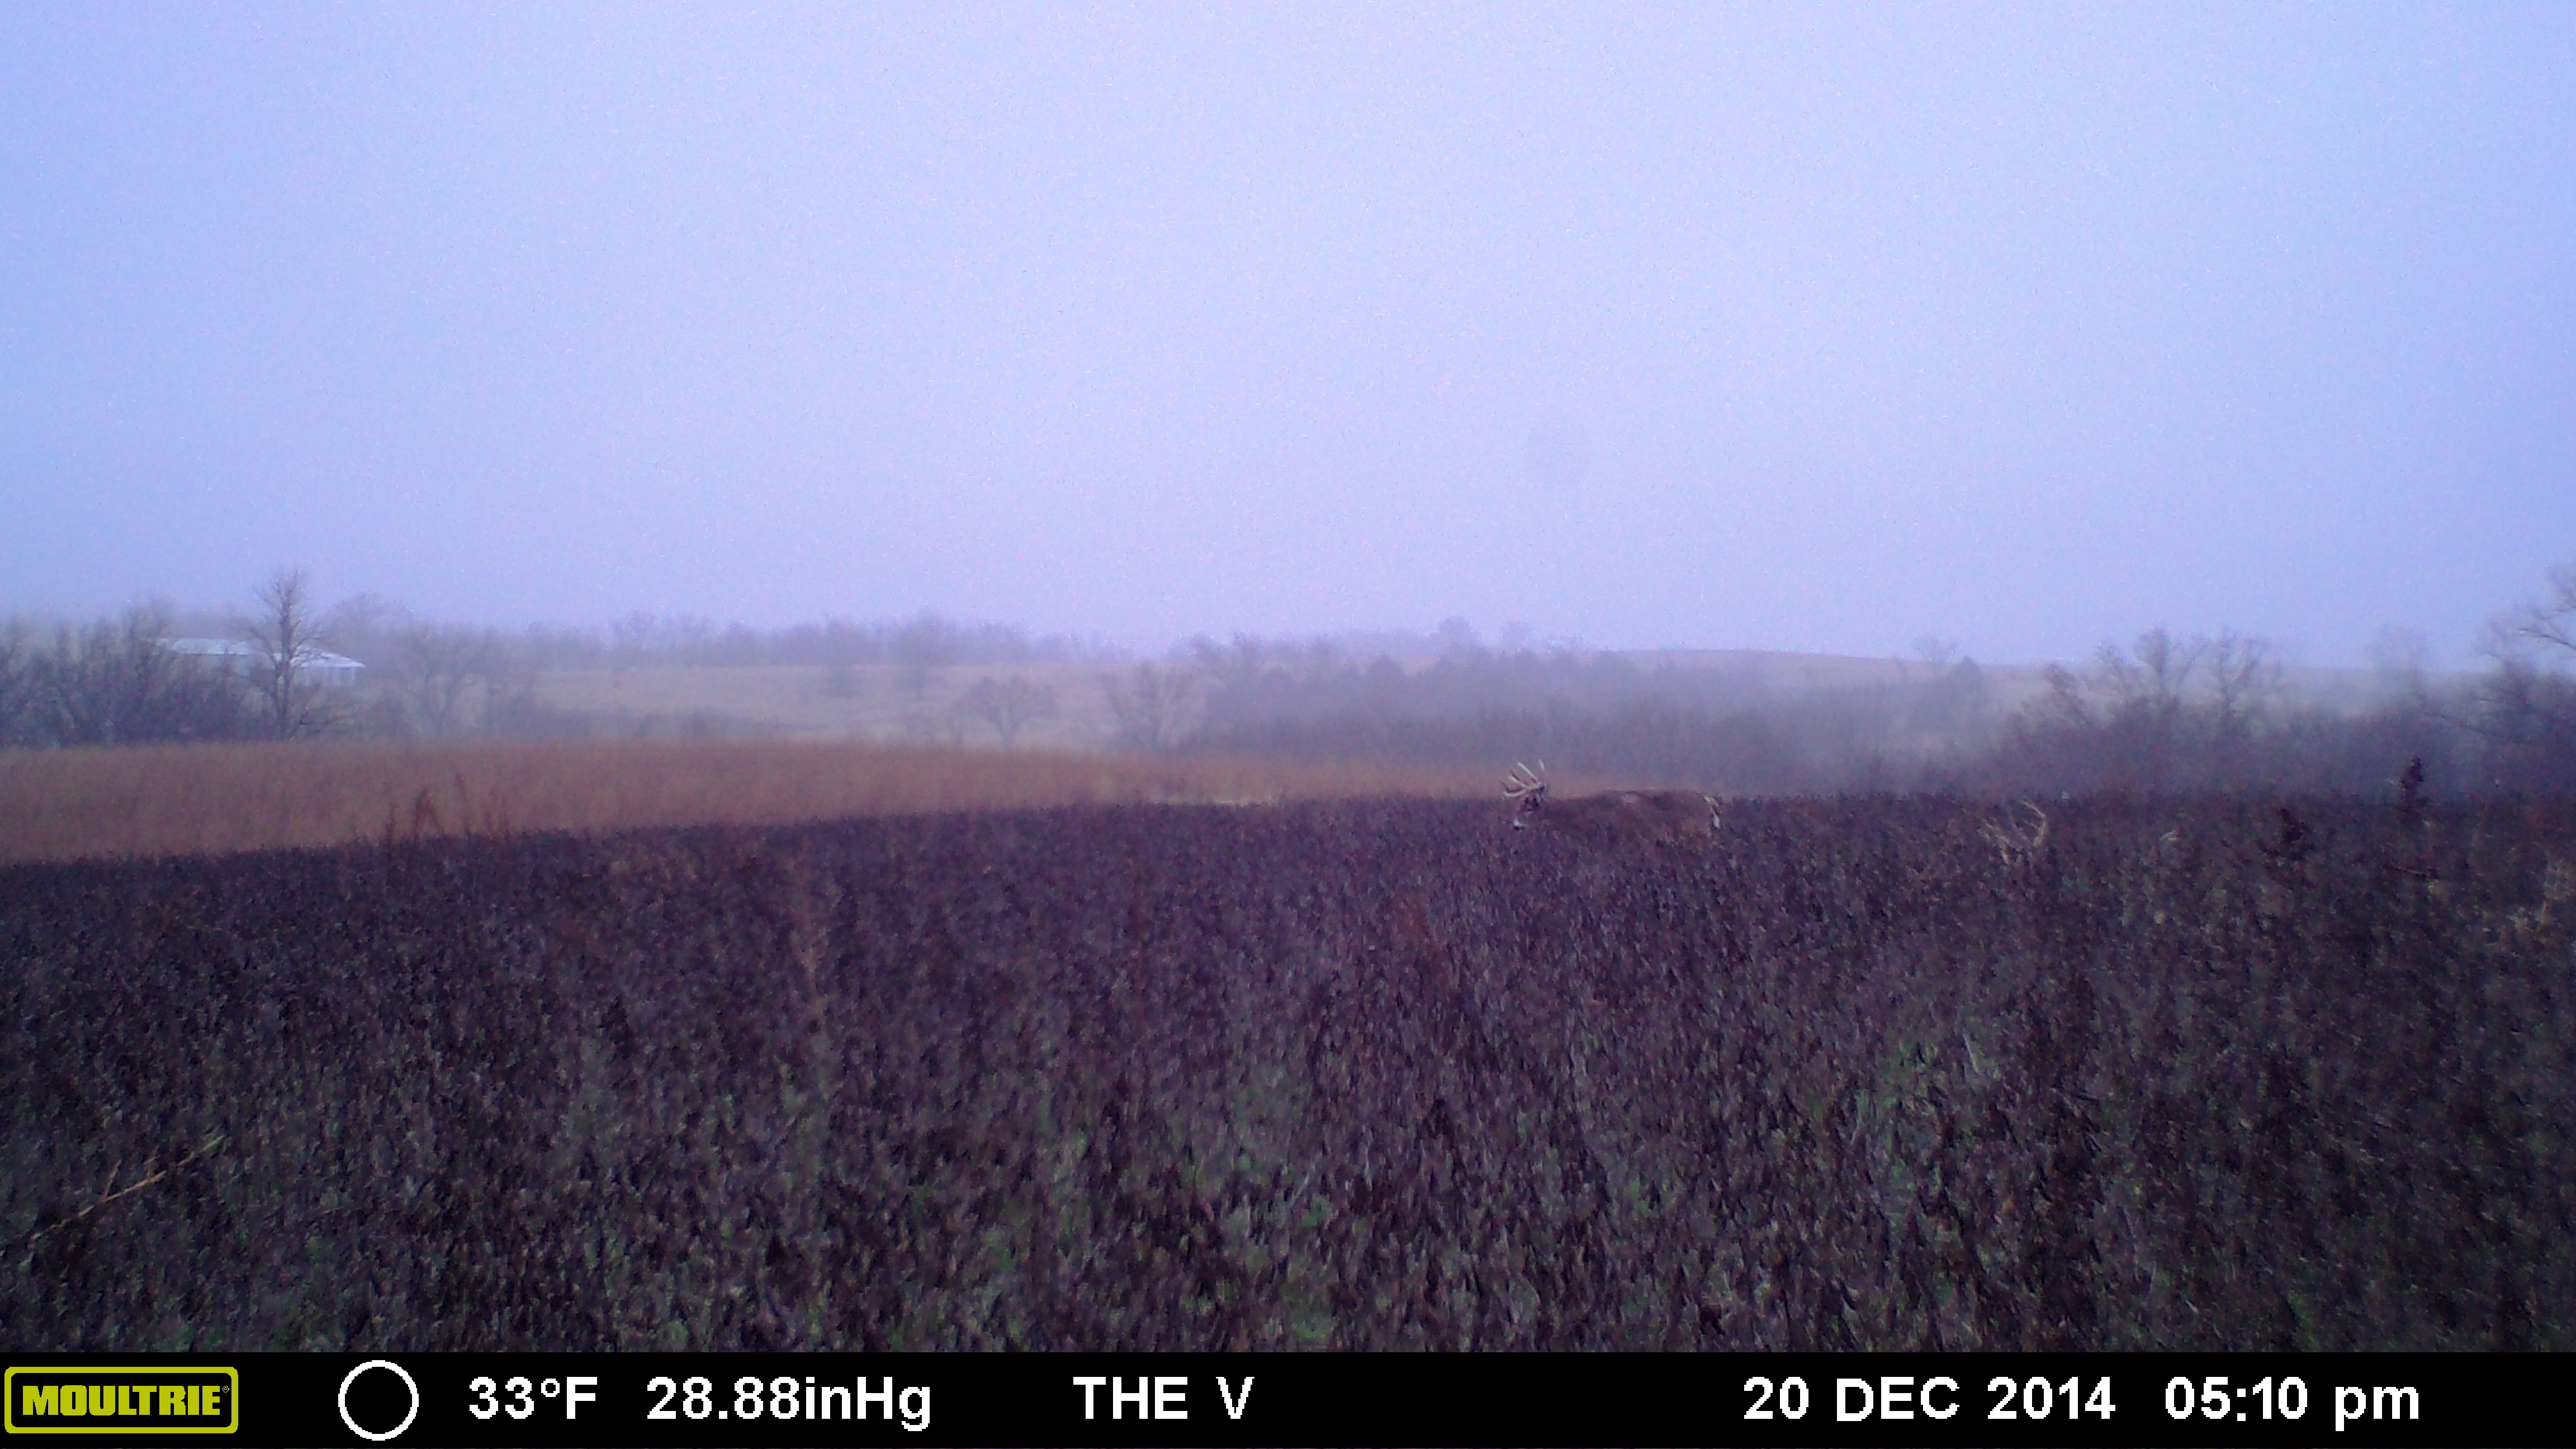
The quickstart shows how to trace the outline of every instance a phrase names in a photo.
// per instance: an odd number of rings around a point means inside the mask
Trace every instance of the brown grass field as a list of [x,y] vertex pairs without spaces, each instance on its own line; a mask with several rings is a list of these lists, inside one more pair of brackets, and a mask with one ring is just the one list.
[[771,825],[862,816],[1117,803],[1264,804],[1308,799],[1493,796],[1497,786],[1487,773],[837,742],[715,740],[552,743],[330,743],[129,747],[0,753],[0,862],[213,854],[287,847],[333,846],[361,839],[701,825]]

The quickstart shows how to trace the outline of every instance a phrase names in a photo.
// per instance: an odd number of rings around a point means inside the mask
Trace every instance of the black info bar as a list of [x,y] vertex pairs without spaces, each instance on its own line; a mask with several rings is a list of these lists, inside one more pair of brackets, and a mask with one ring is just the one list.
[[6,1436],[96,1435],[87,1442],[172,1443],[209,1436],[223,1445],[585,1446],[1018,1445],[2214,1445],[2560,1445],[2569,1441],[2560,1378],[2546,1360],[2501,1355],[2081,1354],[1389,1355],[453,1353],[13,1356],[6,1357]]

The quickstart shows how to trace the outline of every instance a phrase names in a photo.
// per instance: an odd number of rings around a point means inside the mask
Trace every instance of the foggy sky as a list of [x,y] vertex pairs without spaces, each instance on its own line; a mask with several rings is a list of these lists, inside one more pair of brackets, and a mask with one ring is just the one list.
[[238,603],[277,565],[308,564],[324,600],[363,590],[486,623],[595,623],[640,607],[756,623],[944,611],[1125,638],[1519,621],[1605,646],[1761,647],[1894,654],[1931,632],[1991,661],[2077,657],[2150,626],[2269,634],[2309,663],[2354,662],[2392,624],[2463,660],[2482,623],[2576,556],[2576,9],[1454,7],[973,8],[23,6],[0,7],[0,607],[103,612],[148,593]]

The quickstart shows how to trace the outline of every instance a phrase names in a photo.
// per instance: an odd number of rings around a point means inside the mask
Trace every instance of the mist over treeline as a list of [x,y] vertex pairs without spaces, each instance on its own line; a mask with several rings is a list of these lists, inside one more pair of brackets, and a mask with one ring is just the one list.
[[601,628],[535,626],[513,631],[449,624],[416,616],[406,607],[362,595],[332,609],[322,625],[341,651],[373,668],[397,669],[427,641],[469,639],[502,667],[529,670],[594,668],[914,665],[940,668],[969,664],[1076,663],[1118,660],[1127,656],[1105,638],[1061,633],[1035,635],[1015,625],[955,619],[928,609],[904,619],[862,622],[839,618],[769,630],[697,617],[633,612]]
[[[1014,625],[953,619],[931,610],[898,620],[855,622],[839,618],[766,631],[694,617],[632,613],[602,628],[536,626],[508,630],[429,619],[368,594],[317,610],[300,575],[280,574],[250,611],[183,611],[164,600],[138,605],[116,619],[79,623],[19,618],[0,623],[0,746],[39,747],[323,736],[577,738],[603,734],[601,722],[548,705],[536,690],[539,675],[566,670],[807,666],[834,672],[888,666],[923,672],[972,665],[1111,662],[1128,656],[1104,638],[1032,634]],[[359,666],[368,684],[361,691],[335,692],[320,677],[302,679],[326,653]],[[216,668],[171,646],[212,640],[248,645],[249,656]]]
[[[2496,617],[2480,674],[2434,676],[2419,650],[2385,649],[2366,685],[2327,693],[2289,671],[2270,644],[2251,636],[2182,637],[2158,627],[2078,668],[1992,669],[1928,640],[1913,663],[1887,661],[1820,675],[1761,655],[1629,655],[1534,640],[1516,625],[1491,644],[1454,618],[1433,632],[1196,639],[1142,664],[1105,639],[923,614],[871,624],[837,620],[773,630],[635,613],[602,629],[495,630],[433,621],[366,595],[320,612],[297,574],[278,574],[248,614],[186,614],[156,603],[86,625],[0,625],[0,742],[16,747],[314,737],[551,739],[782,732],[779,726],[707,713],[684,720],[613,718],[548,702],[538,682],[561,671],[786,667],[814,670],[820,692],[847,697],[875,687],[929,697],[932,682],[1013,666],[950,692],[947,739],[1010,745],[1031,719],[1056,717],[1061,693],[1086,692],[1106,721],[1094,744],[1123,751],[1444,766],[1543,761],[1558,774],[1755,794],[1914,791],[1996,794],[2269,790],[2358,794],[2576,793],[2576,569],[2563,569],[2546,597]],[[237,653],[213,661],[172,647],[211,638],[242,641]]]
[[1746,670],[1640,663],[1614,655],[1456,648],[1421,670],[1284,641],[1200,642],[1175,680],[1205,692],[1167,747],[1296,759],[1438,764],[1541,760],[1562,773],[1747,793],[1922,791],[1980,794],[2278,790],[2362,794],[2396,793],[2412,769],[2417,789],[2448,793],[2576,791],[2576,682],[2538,651],[2502,651],[2487,675],[2443,681],[2404,661],[2383,665],[2363,699],[2344,703],[2301,694],[2265,642],[2237,635],[2183,639],[2156,628],[2126,647],[2104,646],[2088,669],[2053,666],[2017,701],[1973,658],[1928,664],[1896,678],[1796,689]]

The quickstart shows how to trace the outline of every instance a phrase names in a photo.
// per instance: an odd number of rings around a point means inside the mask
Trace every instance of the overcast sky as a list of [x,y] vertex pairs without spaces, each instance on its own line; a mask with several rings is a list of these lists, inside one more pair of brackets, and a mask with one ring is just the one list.
[[1458,7],[1066,7],[76,6],[0,6],[0,607],[101,612],[148,594],[237,603],[275,566],[306,564],[324,600],[370,590],[432,615],[593,624],[638,608],[757,623],[942,611],[1157,644],[1188,633],[1511,623],[1608,646],[1761,647],[1895,655],[1932,633],[1991,661],[2073,658],[2149,627],[2267,634],[2307,663],[2359,662],[2388,625],[2464,661],[2481,625],[2576,551],[2576,7]]

